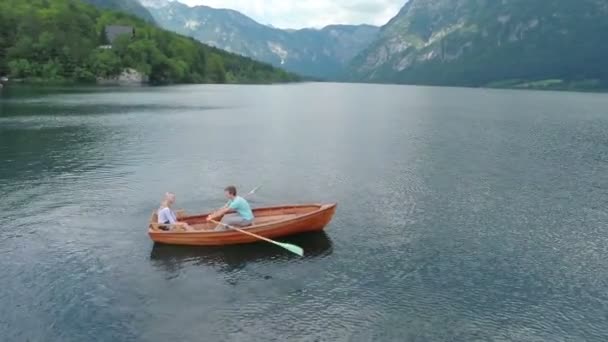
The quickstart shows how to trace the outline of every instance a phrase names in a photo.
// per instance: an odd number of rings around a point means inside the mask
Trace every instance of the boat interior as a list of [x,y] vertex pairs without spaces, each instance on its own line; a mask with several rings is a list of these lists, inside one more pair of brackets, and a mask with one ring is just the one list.
[[[321,205],[308,205],[306,206],[291,206],[268,208],[253,209],[254,217],[254,225],[247,227],[242,228],[244,229],[250,228],[252,227],[295,218],[315,211],[320,209]],[[190,216],[181,217],[178,214],[178,220],[188,223],[191,228],[195,231],[210,231],[214,230],[217,224],[206,222],[206,215]],[[163,226],[156,223],[157,221],[157,216],[156,211],[153,211],[151,219],[150,226],[156,228]]]

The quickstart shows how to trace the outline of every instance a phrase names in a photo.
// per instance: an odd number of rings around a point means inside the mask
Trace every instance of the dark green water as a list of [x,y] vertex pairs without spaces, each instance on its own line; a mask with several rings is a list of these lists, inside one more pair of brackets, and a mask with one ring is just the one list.
[[[0,211],[3,216],[0,231],[0,336],[7,341],[608,341],[608,95],[591,94],[336,84],[305,84],[281,86],[192,86],[161,88],[84,89],[49,92],[3,88],[0,99]],[[251,201],[253,205],[338,201],[338,212],[324,234],[303,235],[289,240],[303,246],[307,254],[302,260],[266,243],[220,249],[154,246],[146,234],[146,221],[166,190],[178,193],[178,206],[196,212],[223,205],[222,187],[234,183],[244,191],[262,185]]]

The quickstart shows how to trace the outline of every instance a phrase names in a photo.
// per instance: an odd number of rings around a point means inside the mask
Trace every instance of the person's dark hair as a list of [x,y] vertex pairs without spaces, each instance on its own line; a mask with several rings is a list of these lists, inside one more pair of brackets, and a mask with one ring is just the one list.
[[223,190],[229,193],[230,195],[235,196],[237,195],[237,190],[235,186],[228,186]]

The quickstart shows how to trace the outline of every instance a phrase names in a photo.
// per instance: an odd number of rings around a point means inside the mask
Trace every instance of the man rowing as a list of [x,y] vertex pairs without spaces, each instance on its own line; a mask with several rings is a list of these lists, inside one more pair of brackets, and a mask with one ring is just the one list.
[[[237,189],[233,186],[229,186],[224,189],[225,195],[229,200],[227,204],[221,209],[211,214],[207,217],[207,221],[215,221],[217,218],[222,217],[222,224],[240,228],[250,226],[253,224],[254,216],[249,204],[245,199],[237,195]],[[218,225],[214,230],[226,230],[227,228],[222,225]],[[232,210],[236,212],[232,214],[226,214]]]

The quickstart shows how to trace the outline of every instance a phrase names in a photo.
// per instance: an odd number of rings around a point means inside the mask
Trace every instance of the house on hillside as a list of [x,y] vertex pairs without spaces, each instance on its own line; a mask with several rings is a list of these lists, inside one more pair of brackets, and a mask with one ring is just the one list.
[[[133,27],[129,26],[111,25],[110,26],[106,26],[104,31],[105,35],[105,39],[109,46],[113,45],[116,39],[121,36],[126,35],[131,38],[135,35],[135,31]],[[104,47],[108,47],[107,45]]]

